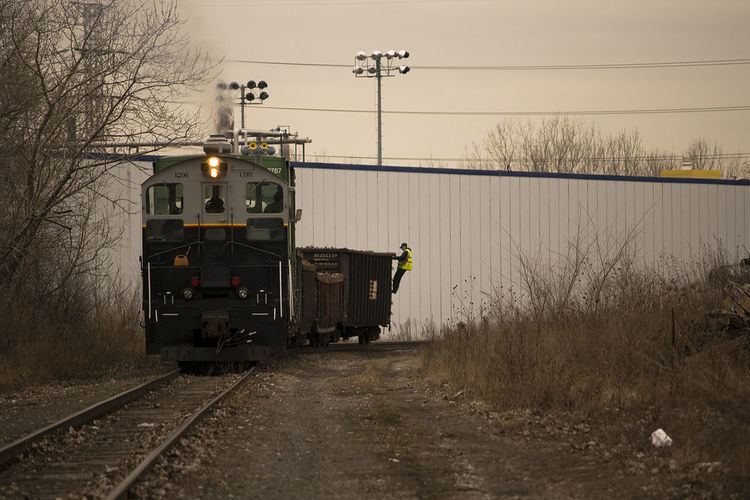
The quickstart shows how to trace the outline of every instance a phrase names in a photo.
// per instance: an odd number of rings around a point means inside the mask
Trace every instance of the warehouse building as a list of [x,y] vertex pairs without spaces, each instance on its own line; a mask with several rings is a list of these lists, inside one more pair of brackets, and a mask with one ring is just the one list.
[[[393,304],[393,324],[398,330],[407,326],[417,332],[426,324],[442,325],[481,314],[499,292],[507,296],[522,283],[522,258],[544,270],[556,265],[574,243],[604,252],[613,252],[629,241],[637,264],[654,265],[659,262],[690,263],[706,250],[722,248],[733,263],[750,255],[750,182],[742,180],[628,177],[434,168],[386,167],[317,163],[297,163],[297,206],[304,211],[297,235],[297,246],[338,247],[396,253],[401,242],[408,242],[414,253],[414,270],[406,275]],[[140,184],[150,169],[150,157],[118,168],[113,186],[121,198],[129,200],[131,209],[116,216],[112,224],[123,231],[122,243],[112,252],[113,266],[127,282],[139,284],[140,226]]]

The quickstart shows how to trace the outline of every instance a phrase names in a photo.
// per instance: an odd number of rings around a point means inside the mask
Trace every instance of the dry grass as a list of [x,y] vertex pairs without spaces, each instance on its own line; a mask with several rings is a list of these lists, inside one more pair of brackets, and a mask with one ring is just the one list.
[[60,321],[60,311],[47,311],[36,308],[16,308],[14,316],[6,319],[4,327],[9,335],[0,354],[0,390],[9,390],[59,379],[81,378],[123,361],[127,361],[145,355],[143,333],[139,323],[141,317],[139,293],[127,292],[124,296],[115,292],[114,287],[101,295],[70,323]]
[[616,251],[604,252],[595,245],[583,251],[578,243],[554,266],[541,266],[522,258],[522,286],[506,295],[498,293],[480,320],[467,317],[455,327],[433,332],[434,341],[423,352],[425,374],[449,381],[501,409],[522,408],[545,412],[573,412],[610,422],[639,421],[632,429],[642,443],[656,427],[663,427],[682,442],[673,452],[683,462],[714,460],[731,463],[734,471],[745,477],[750,476],[750,354],[742,337],[730,340],[726,332],[712,330],[704,314],[720,305],[727,273],[709,272],[721,264],[721,252],[708,253],[688,270],[663,262],[649,270],[634,265],[626,242]]

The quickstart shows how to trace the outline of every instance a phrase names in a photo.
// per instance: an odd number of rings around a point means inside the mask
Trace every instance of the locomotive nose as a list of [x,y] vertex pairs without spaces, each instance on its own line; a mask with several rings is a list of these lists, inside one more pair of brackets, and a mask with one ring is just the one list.
[[232,284],[232,280],[230,268],[228,264],[219,262],[220,263],[206,263],[201,266],[200,277],[200,281],[202,288],[206,289],[215,288],[229,288]]

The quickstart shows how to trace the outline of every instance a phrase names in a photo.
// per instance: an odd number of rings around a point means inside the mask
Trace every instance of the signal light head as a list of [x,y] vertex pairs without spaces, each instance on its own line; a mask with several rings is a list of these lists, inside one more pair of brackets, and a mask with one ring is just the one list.
[[215,178],[216,178],[219,176],[220,172],[218,167],[212,167],[209,169],[209,173],[210,177]]
[[218,167],[220,163],[220,161],[218,157],[209,157],[208,159],[208,163],[209,167]]
[[253,101],[255,98],[254,94],[251,92],[249,92],[245,94],[244,98],[248,101]]
[[397,54],[399,58],[408,58],[410,54],[409,53],[407,50],[399,50]]
[[260,89],[264,89],[267,88],[268,85],[266,81],[261,80],[258,84],[258,88]]
[[230,89],[234,90],[238,90],[240,87],[239,83],[235,82],[231,82],[229,86]]
[[264,91],[260,93],[259,98],[261,101],[267,99],[269,96],[270,95],[266,92]]
[[366,59],[367,57],[366,53],[363,51],[358,51],[355,57],[358,60],[362,61]]
[[399,66],[399,68],[398,69],[400,74],[405,74],[409,72],[411,68],[408,66]]
[[256,82],[253,80],[251,80],[247,82],[247,88],[252,89],[254,89],[256,86]]

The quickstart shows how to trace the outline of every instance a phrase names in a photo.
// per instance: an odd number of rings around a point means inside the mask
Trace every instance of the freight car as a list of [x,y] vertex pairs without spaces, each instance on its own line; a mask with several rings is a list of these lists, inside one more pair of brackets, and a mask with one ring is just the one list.
[[308,339],[312,345],[323,345],[356,336],[361,344],[379,339],[380,327],[389,325],[391,312],[391,265],[394,254],[331,248],[303,248],[297,250],[302,288],[300,327],[297,334]]
[[154,163],[154,174],[142,184],[142,249],[143,305],[147,352],[178,363],[264,360],[306,343],[317,345],[356,336],[363,342],[377,339],[381,327],[390,325],[391,255],[340,249],[296,249],[295,228],[302,215],[295,205],[294,170],[283,157],[236,153],[236,147],[222,137],[214,137],[204,145],[205,155],[161,158]]

